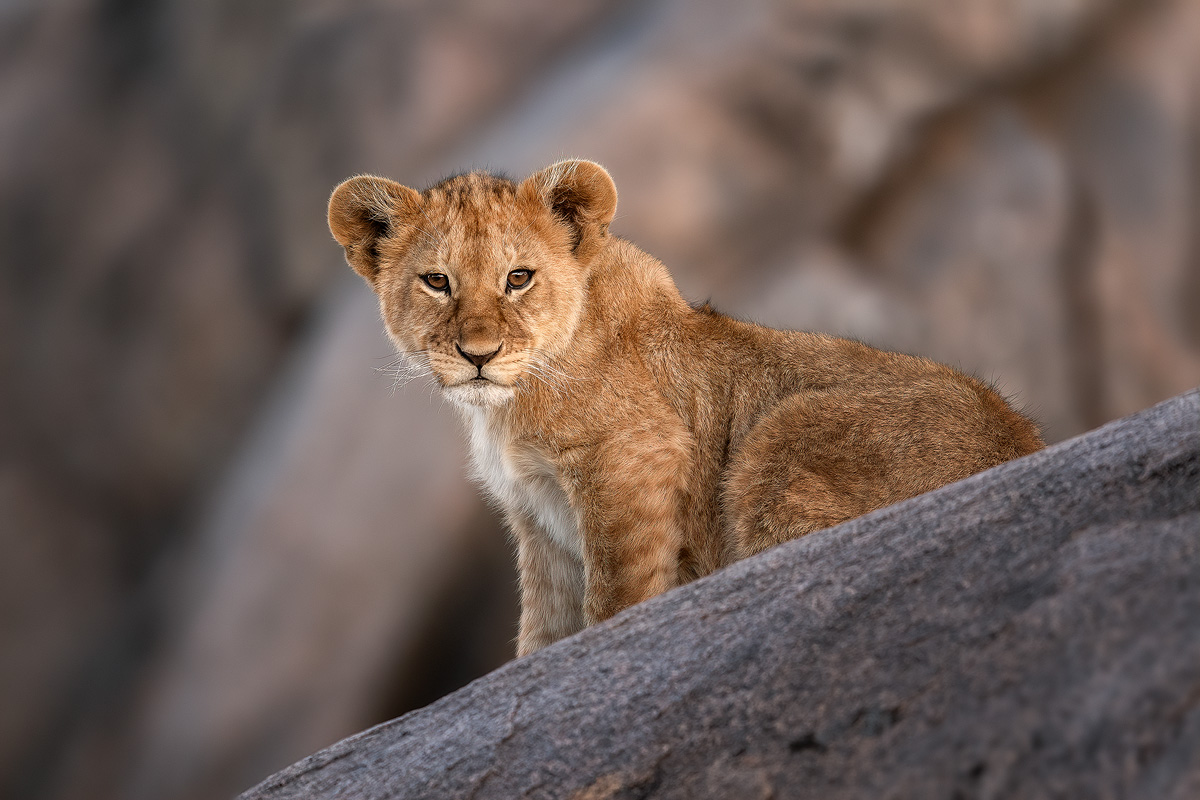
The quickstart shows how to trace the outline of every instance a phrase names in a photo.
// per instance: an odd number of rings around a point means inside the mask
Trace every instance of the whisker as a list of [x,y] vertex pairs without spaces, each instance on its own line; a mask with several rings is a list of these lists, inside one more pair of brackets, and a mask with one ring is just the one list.
[[566,372],[555,364],[552,356],[544,351],[535,349],[530,351],[536,357],[532,363],[536,365],[540,371],[547,375],[551,375],[565,382],[572,382],[578,380],[577,377]]
[[566,388],[565,383],[573,379],[564,373],[552,368],[547,370],[546,365],[533,360],[526,367],[525,375],[539,383],[558,398],[563,399],[566,395]]
[[416,350],[407,352],[397,353],[391,356],[392,360],[384,366],[375,368],[375,371],[392,379],[391,391],[393,394],[413,380],[420,377],[431,376],[432,370],[429,360],[430,353],[426,350]]

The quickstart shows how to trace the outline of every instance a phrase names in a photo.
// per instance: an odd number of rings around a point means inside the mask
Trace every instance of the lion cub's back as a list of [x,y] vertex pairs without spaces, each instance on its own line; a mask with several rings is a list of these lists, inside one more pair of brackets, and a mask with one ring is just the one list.
[[815,334],[768,335],[766,359],[776,380],[792,390],[763,411],[730,457],[722,496],[734,552],[742,557],[815,530],[828,527],[1041,449],[1044,445],[1036,426],[983,382],[931,360],[878,350],[859,343]]

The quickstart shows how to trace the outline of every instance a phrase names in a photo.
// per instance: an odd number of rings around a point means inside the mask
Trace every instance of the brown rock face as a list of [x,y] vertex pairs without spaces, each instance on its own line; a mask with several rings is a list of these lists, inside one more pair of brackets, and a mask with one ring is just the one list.
[[1200,482],[1200,392],[1194,391],[1077,439],[840,526],[810,535],[657,598],[493,673],[431,706],[347,739],[262,782],[241,800],[434,797],[529,798],[962,797],[1070,797],[1191,798],[1200,786]]

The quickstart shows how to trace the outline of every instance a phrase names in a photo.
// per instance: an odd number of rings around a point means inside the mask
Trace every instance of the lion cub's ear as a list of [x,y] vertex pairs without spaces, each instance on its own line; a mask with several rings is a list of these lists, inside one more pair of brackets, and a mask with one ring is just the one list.
[[601,165],[585,160],[565,160],[554,164],[536,173],[523,181],[518,190],[522,196],[540,201],[572,228],[576,253],[581,257],[587,255],[607,233],[607,229],[614,216],[617,202],[617,192],[612,178]]
[[352,178],[339,185],[332,194],[329,202],[328,223],[333,236],[344,248],[347,262],[372,285],[379,270],[378,246],[381,239],[389,236],[407,213],[416,213],[421,201],[420,195],[416,191],[385,178],[364,175]]

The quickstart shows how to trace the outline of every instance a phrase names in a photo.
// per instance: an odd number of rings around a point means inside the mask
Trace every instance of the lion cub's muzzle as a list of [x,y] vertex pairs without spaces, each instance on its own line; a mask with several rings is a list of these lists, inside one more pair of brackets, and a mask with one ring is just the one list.
[[502,343],[490,352],[473,352],[469,349],[465,349],[461,344],[456,344],[456,350],[461,356],[476,367],[482,376],[482,367],[498,355],[503,347]]
[[[458,355],[474,368],[475,375],[468,375],[459,372],[460,377],[452,379],[443,388],[446,397],[457,404],[469,406],[497,406],[510,401],[513,396],[512,376],[505,373],[511,372],[511,364],[506,368],[498,363],[498,357],[504,349],[504,343],[494,346],[490,343],[481,347],[475,343],[461,342],[454,344]],[[488,374],[484,374],[487,366]]]

